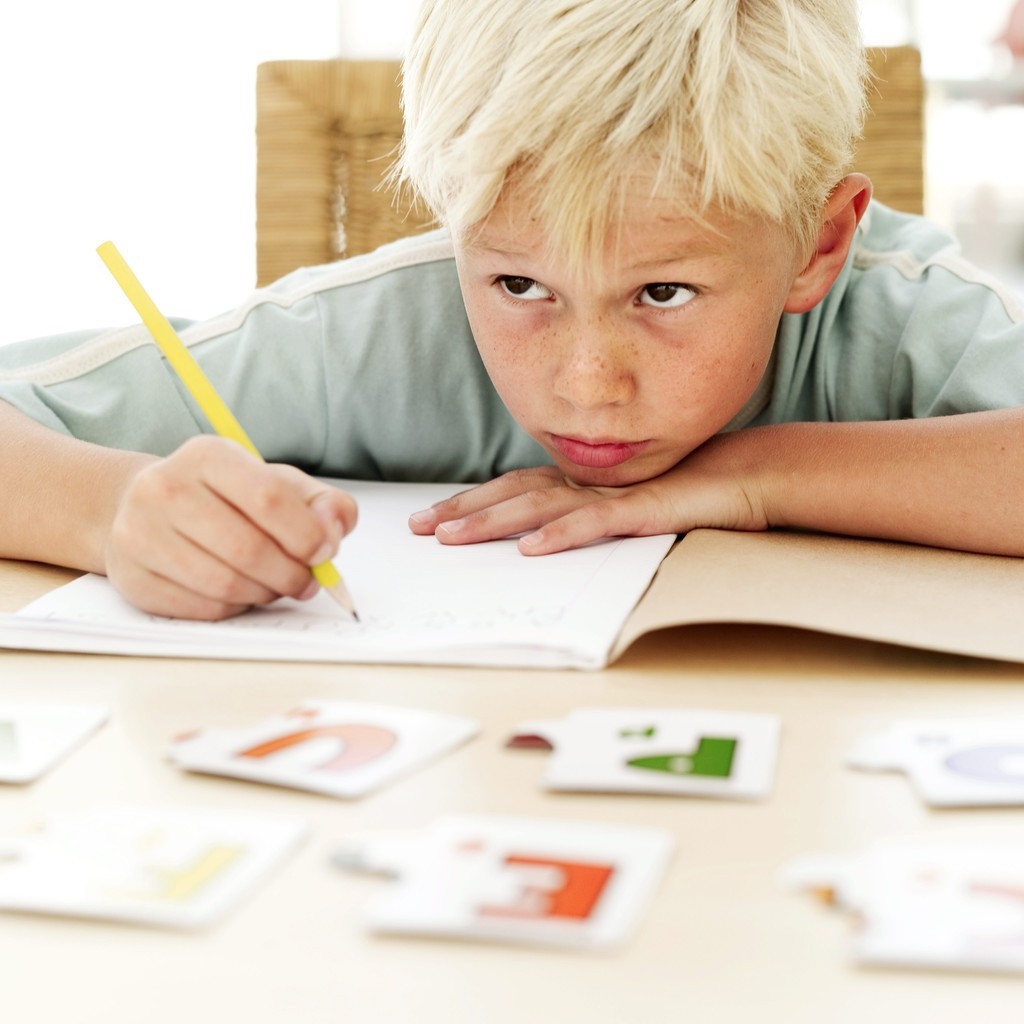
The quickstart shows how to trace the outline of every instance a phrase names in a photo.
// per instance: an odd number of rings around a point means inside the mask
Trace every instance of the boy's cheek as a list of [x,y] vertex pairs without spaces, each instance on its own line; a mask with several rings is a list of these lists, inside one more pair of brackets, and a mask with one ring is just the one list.
[[495,336],[489,335],[477,338],[478,351],[491,380],[505,402],[516,413],[514,406],[536,408],[552,398],[552,353],[536,343],[536,335],[519,330]]

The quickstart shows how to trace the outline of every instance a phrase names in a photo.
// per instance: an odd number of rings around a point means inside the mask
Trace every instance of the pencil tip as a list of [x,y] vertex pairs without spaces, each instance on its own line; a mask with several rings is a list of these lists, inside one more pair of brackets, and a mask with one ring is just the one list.
[[344,584],[344,582],[339,579],[338,583],[332,586],[324,586],[323,588],[345,612],[349,614],[354,621],[358,622],[360,621],[350,594]]

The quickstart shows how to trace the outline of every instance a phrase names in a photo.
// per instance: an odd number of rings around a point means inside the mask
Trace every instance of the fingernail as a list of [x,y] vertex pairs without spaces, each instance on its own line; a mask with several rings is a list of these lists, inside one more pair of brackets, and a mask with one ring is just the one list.
[[302,601],[307,601],[316,595],[319,591],[320,587],[316,580],[311,578],[305,589],[297,596],[297,600]]
[[544,540],[543,531],[535,531],[520,538],[519,543],[520,548],[533,548],[542,544]]
[[440,524],[437,528],[438,532],[443,531],[448,534],[455,534],[462,530],[466,524],[465,519],[456,519]]
[[431,508],[413,513],[409,518],[411,522],[420,525],[428,525],[433,522],[435,518],[435,513]]

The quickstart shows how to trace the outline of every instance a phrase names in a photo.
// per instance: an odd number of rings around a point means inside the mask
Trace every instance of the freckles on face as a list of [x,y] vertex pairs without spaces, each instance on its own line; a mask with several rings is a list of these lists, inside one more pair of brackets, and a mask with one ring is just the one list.
[[556,330],[547,318],[524,315],[508,316],[497,303],[490,301],[487,288],[463,286],[465,305],[477,348],[493,382],[500,393],[517,390],[539,380],[545,369],[545,353],[550,352]]
[[711,233],[685,219],[652,213],[648,201],[602,255],[597,274],[580,274],[552,255],[539,231],[518,229],[513,200],[503,201],[469,241],[456,239],[456,259],[467,312],[481,357],[496,388],[512,415],[548,452],[559,467],[578,482],[613,486],[636,482],[664,472],[723,427],[738,412],[757,385],[768,363],[791,274],[776,234],[759,225],[727,223]]

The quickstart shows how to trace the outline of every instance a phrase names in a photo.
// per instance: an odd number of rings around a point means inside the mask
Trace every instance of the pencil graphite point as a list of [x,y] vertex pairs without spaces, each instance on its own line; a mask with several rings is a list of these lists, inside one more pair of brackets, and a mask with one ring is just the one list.
[[359,622],[360,620],[351,597],[343,581],[339,580],[338,584],[331,586],[324,586],[323,589],[351,616],[354,621]]
[[352,598],[339,572],[331,561],[328,560],[312,568],[312,573],[321,586],[355,621],[359,621]]

